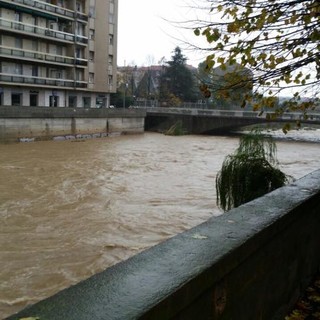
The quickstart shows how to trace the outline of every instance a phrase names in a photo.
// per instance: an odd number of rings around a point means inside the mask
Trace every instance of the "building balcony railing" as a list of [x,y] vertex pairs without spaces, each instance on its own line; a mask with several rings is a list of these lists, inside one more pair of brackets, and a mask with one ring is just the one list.
[[0,46],[0,56],[6,56],[9,58],[16,59],[17,57],[32,61],[36,60],[37,61],[58,64],[65,64],[72,65],[76,64],[77,65],[86,66],[88,62],[87,59],[76,58],[67,56],[57,55],[52,54],[48,53],[37,52],[28,50]]
[[88,21],[88,17],[89,16],[84,13],[80,12],[76,12],[72,10],[66,8],[41,1],[31,0],[2,0],[0,2],[9,4],[16,6],[18,5],[16,4],[21,4],[22,6],[22,10],[25,6],[26,7],[30,8],[31,7],[34,12],[39,11],[49,13],[55,15],[63,16],[71,19],[75,19],[76,18],[84,21]]
[[8,74],[4,73],[0,73],[0,82],[12,83],[29,85],[57,87],[68,88],[87,88],[87,82],[85,81],[78,81],[67,79],[62,79],[38,77],[34,76],[26,75]]
[[46,28],[34,25],[27,24],[15,21],[0,18],[0,28],[15,32],[24,32],[31,33],[37,35],[54,38],[56,40],[68,41],[73,43],[76,42],[80,44],[88,44],[88,38],[84,36],[72,34],[73,33],[67,33],[62,31]]

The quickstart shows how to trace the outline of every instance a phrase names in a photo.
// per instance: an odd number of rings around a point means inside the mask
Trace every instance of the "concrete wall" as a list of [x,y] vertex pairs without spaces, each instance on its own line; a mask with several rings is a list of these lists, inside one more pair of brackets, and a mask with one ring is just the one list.
[[288,123],[292,123],[296,124],[297,119],[304,124],[320,124],[320,113],[308,113],[309,117],[308,119],[301,118],[301,113],[286,113],[276,118],[269,121],[265,113],[259,117],[259,112],[247,111],[233,111],[227,110],[205,109],[175,108],[147,108],[147,114],[145,122],[145,127],[146,131],[164,132],[179,121],[181,121],[183,129],[188,133],[197,134],[211,134],[228,133],[245,126],[261,124],[262,123],[278,122],[283,124]]
[[179,121],[181,122],[183,128],[187,133],[196,134],[225,133],[227,133],[241,127],[265,122],[265,119],[260,119],[256,117],[247,118],[243,117],[236,117],[232,114],[227,116],[222,114],[213,116],[211,115],[201,115],[177,113],[178,114],[167,113],[169,114],[150,112],[148,110],[145,125],[146,131],[161,132],[165,132]]
[[40,319],[97,320],[164,319],[193,320],[211,319],[236,320],[269,320],[282,319],[319,268],[320,260],[320,169],[288,186],[284,187],[195,227],[75,285],[8,318],[14,320],[26,317],[36,317]]
[[104,135],[118,133],[144,133],[144,126],[145,112],[138,110],[122,110],[100,109],[59,108],[7,107],[0,107],[0,141],[14,141],[31,138],[40,139],[50,139],[57,136],[70,136],[100,134]]

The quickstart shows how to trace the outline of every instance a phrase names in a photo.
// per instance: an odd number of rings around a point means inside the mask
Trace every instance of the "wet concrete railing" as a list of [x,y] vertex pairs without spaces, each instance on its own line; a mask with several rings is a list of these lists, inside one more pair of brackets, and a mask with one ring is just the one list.
[[137,319],[184,319],[273,320],[283,318],[320,266],[320,169],[289,185],[201,224],[104,271],[24,310],[8,318],[11,320],[37,316],[40,320],[59,319],[77,320],[92,319],[122,320]]
[[13,106],[0,106],[0,119],[10,119],[14,118],[18,119],[23,118],[27,119],[32,118],[40,118],[38,119],[46,118],[50,119],[51,118],[101,118],[124,117],[128,118],[145,117],[146,111],[142,109],[134,109],[112,108],[83,108],[61,107],[35,107]]
[[320,113],[318,112],[308,113],[308,117],[304,118],[302,113],[285,113],[273,120],[268,111],[260,115],[259,112],[250,111],[206,109],[174,108],[169,108],[155,107],[153,108],[145,108],[146,112],[146,120],[145,127],[146,131],[165,132],[179,121],[184,131],[194,134],[227,134],[233,131],[236,131],[243,127],[267,123],[276,122],[284,124],[289,123],[294,123],[296,126],[297,120],[303,124],[316,125],[320,123]]

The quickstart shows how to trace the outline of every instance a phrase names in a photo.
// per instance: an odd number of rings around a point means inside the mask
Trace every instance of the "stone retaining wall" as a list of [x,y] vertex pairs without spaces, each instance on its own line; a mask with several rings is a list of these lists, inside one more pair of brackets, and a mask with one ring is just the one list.
[[32,107],[0,107],[0,142],[15,141],[30,141],[30,139],[43,140],[51,139],[54,137],[82,137],[90,135],[92,137],[97,135],[102,136],[118,133],[144,133],[144,127],[145,111],[139,110],[108,109],[58,108]]

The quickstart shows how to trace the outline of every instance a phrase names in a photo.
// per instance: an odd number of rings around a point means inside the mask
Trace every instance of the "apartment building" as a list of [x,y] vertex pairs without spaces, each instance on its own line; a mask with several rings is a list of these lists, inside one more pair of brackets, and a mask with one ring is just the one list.
[[116,91],[117,30],[118,0],[49,0],[45,1],[27,0],[0,0],[0,105],[11,106],[68,107],[98,108],[110,106],[110,93]]

